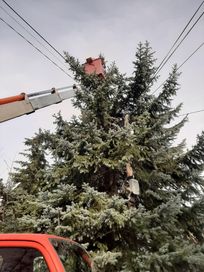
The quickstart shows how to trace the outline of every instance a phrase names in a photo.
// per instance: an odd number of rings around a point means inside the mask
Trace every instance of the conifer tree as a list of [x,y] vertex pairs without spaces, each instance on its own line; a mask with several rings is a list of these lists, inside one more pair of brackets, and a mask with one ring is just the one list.
[[[204,181],[202,175],[204,164],[204,132],[198,137],[197,142],[191,150],[186,151],[184,141],[175,146],[174,141],[185,122],[186,118],[173,125],[182,105],[173,108],[171,102],[179,88],[177,67],[174,66],[160,94],[156,96],[151,94],[152,87],[157,80],[154,55],[148,43],[140,43],[137,50],[132,78],[122,75],[114,64],[106,69],[105,79],[101,80],[97,75],[87,75],[78,60],[66,53],[66,58],[79,84],[73,104],[81,110],[81,115],[68,122],[59,114],[55,117],[56,131],[41,131],[25,143],[29,148],[26,154],[27,158],[12,176],[13,182],[20,184],[11,193],[12,198],[7,206],[7,213],[12,215],[12,210],[15,205],[15,226],[8,226],[1,231],[24,231],[49,232],[70,237],[83,244],[91,252],[99,271],[148,272],[204,271],[204,249],[203,245],[204,207],[203,189]],[[126,189],[127,178],[126,165],[131,164],[135,179],[139,182],[140,192],[136,202],[130,202],[129,194]],[[129,119],[125,126],[125,118]],[[52,159],[48,160],[46,154]]]

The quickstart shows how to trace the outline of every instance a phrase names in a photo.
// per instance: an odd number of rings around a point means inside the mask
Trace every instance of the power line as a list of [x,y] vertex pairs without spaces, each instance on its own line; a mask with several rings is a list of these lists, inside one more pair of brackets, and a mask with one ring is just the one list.
[[[204,45],[204,41],[200,46],[195,49],[183,62],[181,65],[180,64],[176,70],[177,72],[192,56]],[[152,93],[152,95],[160,89],[164,84],[167,80],[163,81]]]
[[191,31],[201,18],[203,16],[204,12],[202,12],[202,13],[198,18],[193,25],[186,34],[180,42],[169,56],[165,61],[161,67],[159,68],[161,69],[158,69],[155,75],[160,71],[161,71],[161,70],[171,57],[182,43],[184,41]]
[[65,63],[61,61],[61,59],[57,57],[54,53],[39,40],[29,31],[17,20],[8,12],[7,11],[7,10],[0,5],[0,8],[13,20],[25,31],[35,40],[44,48],[54,57],[63,65],[67,68],[65,65]]
[[204,45],[204,41],[197,49],[193,51],[193,52],[189,57],[185,59],[183,63],[179,66],[178,66],[177,70],[179,70],[191,57]]
[[57,67],[68,76],[73,79],[74,78],[70,75],[62,68],[55,62],[44,53],[36,46],[26,38],[19,32],[13,27],[2,18],[0,16],[0,20],[4,23],[15,32],[28,43],[34,48],[41,54]]
[[66,61],[65,57],[52,45],[51,44],[51,43],[46,40],[35,28],[31,26],[31,24],[26,21],[18,12],[13,9],[15,8],[12,8],[5,0],[1,0],[10,8],[8,9],[11,9],[20,19],[34,31],[38,36],[52,48],[58,55]]
[[159,65],[155,73],[155,76],[159,71],[161,70],[159,70],[162,65],[167,58],[170,53],[183,34],[193,19],[203,4],[204,2],[203,0],[202,2],[197,9],[186,25],[178,37],[175,41],[170,49]]

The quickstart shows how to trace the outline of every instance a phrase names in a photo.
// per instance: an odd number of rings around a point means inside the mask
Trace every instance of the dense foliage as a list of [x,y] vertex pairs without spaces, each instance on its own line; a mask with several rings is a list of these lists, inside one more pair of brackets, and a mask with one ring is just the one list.
[[[179,88],[177,66],[173,68],[159,95],[151,95],[152,88],[157,81],[154,55],[148,43],[140,44],[137,49],[132,78],[121,74],[115,64],[106,68],[106,76],[103,80],[96,75],[86,75],[80,62],[66,53],[66,58],[79,84],[73,104],[81,110],[81,115],[68,122],[59,114],[55,118],[55,132],[41,130],[31,139],[26,139],[25,144],[27,148],[24,154],[26,160],[19,162],[19,167],[11,176],[11,186],[0,185],[2,198],[1,209],[1,232],[21,231],[48,232],[70,237],[83,244],[92,255],[100,271],[108,272],[115,271],[127,272],[204,271],[204,249],[203,245],[204,207],[203,189],[204,181],[202,174],[204,163],[204,133],[198,136],[196,145],[190,150],[186,150],[185,141],[175,146],[174,141],[187,118],[175,123],[181,106],[173,107],[171,103]],[[131,163],[134,174],[140,185],[140,194],[135,203],[130,203],[128,194],[122,189],[127,178],[126,171],[126,163]],[[128,122],[125,126],[124,121],[128,116]]]

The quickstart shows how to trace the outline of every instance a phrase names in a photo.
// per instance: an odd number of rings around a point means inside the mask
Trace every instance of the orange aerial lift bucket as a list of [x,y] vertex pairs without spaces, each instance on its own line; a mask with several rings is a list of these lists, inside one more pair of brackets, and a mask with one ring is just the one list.
[[86,63],[84,65],[84,69],[85,73],[89,75],[91,74],[95,74],[102,78],[105,78],[105,66],[103,58],[100,58],[94,59],[90,57],[91,58],[86,59]]

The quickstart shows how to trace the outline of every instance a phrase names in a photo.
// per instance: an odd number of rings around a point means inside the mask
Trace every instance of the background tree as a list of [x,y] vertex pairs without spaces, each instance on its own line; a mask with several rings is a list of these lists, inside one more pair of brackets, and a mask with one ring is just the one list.
[[[80,86],[76,91],[74,106],[81,110],[81,115],[68,122],[59,115],[55,117],[55,132],[41,131],[26,142],[28,149],[26,154],[27,160],[21,164],[12,177],[13,182],[19,184],[11,193],[12,198],[6,208],[8,215],[15,209],[15,230],[13,224],[5,226],[1,231],[24,231],[47,232],[68,236],[85,245],[92,255],[100,271],[163,271],[204,271],[203,236],[203,210],[204,206],[202,173],[204,164],[204,133],[198,136],[197,143],[192,149],[186,151],[184,141],[176,146],[174,142],[181,128],[186,123],[186,118],[173,125],[182,105],[173,108],[171,102],[179,87],[177,80],[179,75],[176,66],[174,66],[160,94],[156,96],[149,94],[153,85],[157,80],[154,55],[148,43],[140,43],[137,50],[132,78],[122,75],[114,64],[107,68],[105,79],[101,80],[97,75],[86,75],[80,62],[66,53],[66,58]],[[131,163],[135,176],[140,186],[140,194],[136,204],[129,203],[128,193],[123,190],[126,179],[126,164]],[[124,116],[128,116],[128,125],[124,126]]]

